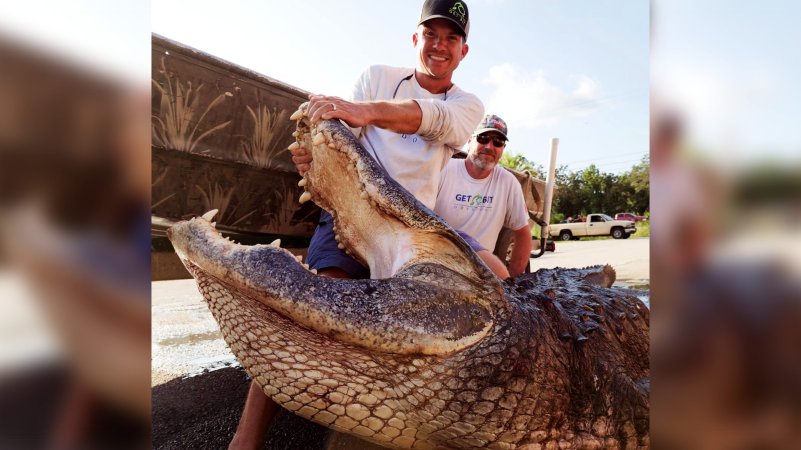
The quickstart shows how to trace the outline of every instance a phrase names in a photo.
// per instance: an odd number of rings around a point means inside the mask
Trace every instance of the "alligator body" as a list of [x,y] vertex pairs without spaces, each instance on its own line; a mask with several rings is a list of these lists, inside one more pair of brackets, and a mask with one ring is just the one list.
[[313,152],[313,166],[300,183],[314,202],[333,213],[339,245],[371,268],[372,280],[334,280],[319,276],[278,245],[241,246],[222,237],[205,217],[175,224],[168,233],[178,254],[195,278],[232,351],[264,392],[283,407],[322,425],[392,448],[436,449],[445,448],[533,449],[578,448],[649,448],[648,426],[649,398],[648,334],[649,312],[639,299],[609,287],[615,276],[610,267],[579,270],[543,270],[508,281],[497,279],[448,225],[417,201],[384,172],[339,121],[323,121],[313,126],[298,112],[298,144]]

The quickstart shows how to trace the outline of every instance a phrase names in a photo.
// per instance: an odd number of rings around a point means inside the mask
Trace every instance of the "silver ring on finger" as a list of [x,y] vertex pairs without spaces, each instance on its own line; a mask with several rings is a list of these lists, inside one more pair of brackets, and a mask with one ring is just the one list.
[[336,104],[332,102],[331,104],[332,108],[332,111],[336,111],[337,109]]

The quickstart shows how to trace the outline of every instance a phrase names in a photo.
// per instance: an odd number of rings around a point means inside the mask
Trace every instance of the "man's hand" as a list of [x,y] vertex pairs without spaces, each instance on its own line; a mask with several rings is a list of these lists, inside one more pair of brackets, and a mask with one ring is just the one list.
[[530,230],[527,225],[517,230],[514,231],[513,237],[514,245],[509,264],[509,271],[511,276],[515,277],[525,272],[525,270],[528,266],[530,261],[531,244],[532,236]]
[[298,172],[302,177],[310,169],[310,165],[312,160],[311,152],[306,149],[305,145],[302,141],[299,147],[289,150],[292,156],[292,160],[296,167]]
[[417,132],[421,124],[422,118],[422,110],[415,100],[401,100],[350,102],[337,97],[318,95],[310,95],[310,100],[307,115],[312,123],[316,123],[321,120],[338,119],[343,121],[352,128],[358,128],[370,125],[398,133],[412,134]]
[[313,124],[321,120],[338,119],[343,121],[353,128],[361,127],[369,124],[369,115],[371,111],[369,103],[356,103],[347,101],[338,97],[319,95],[309,95],[310,102],[307,111],[307,115]]
[[[415,133],[420,126],[422,118],[422,112],[418,104],[412,100],[357,102],[350,102],[338,97],[319,95],[309,95],[309,103],[305,112],[311,123],[315,124],[322,120],[337,119],[341,120],[352,128],[356,128],[371,125],[399,133]],[[299,173],[303,175],[309,170],[312,160],[311,151],[302,144],[291,151],[292,159]]]
[[[305,114],[313,125],[322,120],[337,119],[342,120],[352,127],[360,127],[368,124],[367,117],[367,112],[369,112],[369,105],[364,103],[357,103],[349,102],[338,97],[319,95],[310,95],[308,104],[306,107]],[[306,144],[301,142],[299,147],[290,149],[292,160],[298,172],[302,177],[309,170],[313,158],[310,149],[306,148]]]

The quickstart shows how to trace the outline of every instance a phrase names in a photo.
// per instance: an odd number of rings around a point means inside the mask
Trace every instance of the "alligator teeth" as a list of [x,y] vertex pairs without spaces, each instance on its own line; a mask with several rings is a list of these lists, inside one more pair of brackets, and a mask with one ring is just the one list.
[[290,117],[290,121],[291,120],[295,121],[300,119],[305,115],[304,111],[300,110],[295,111]]
[[302,178],[298,183],[299,188],[300,187],[302,187],[306,186],[307,182],[306,178]]
[[325,142],[325,137],[322,133],[318,133],[314,135],[312,143],[314,144],[312,145],[319,145]]
[[216,214],[218,213],[218,209],[213,209],[209,211],[202,215],[202,218],[206,220],[207,221],[211,221]]
[[302,266],[306,269],[308,270],[309,269],[309,265],[305,263],[303,263]]
[[365,191],[363,191],[365,190],[361,191],[360,196],[361,198],[366,200],[367,199],[369,198],[369,194]]
[[311,195],[309,192],[304,192],[300,197],[299,199],[299,203],[302,204],[306,202],[311,199]]
[[272,242],[273,243],[268,244],[272,247],[276,247],[280,248],[281,244],[281,240],[280,239],[277,239]]
[[336,145],[333,141],[328,143],[328,147],[332,149],[336,149]]
[[300,144],[297,142],[293,142],[288,146],[288,150],[291,151],[292,151],[300,147]]
[[302,262],[302,255],[296,255],[295,258],[297,262]]
[[317,274],[317,269],[312,269],[310,270],[313,274]]
[[216,228],[216,220],[215,222],[211,222],[211,226],[214,228]]
[[298,137],[300,134],[297,130],[295,131],[293,131],[292,136],[294,137]]
[[340,239],[340,237],[338,235],[338,234],[335,233],[335,239],[338,243]]
[[344,250],[345,248],[345,247],[342,243],[338,243],[337,247],[341,250]]

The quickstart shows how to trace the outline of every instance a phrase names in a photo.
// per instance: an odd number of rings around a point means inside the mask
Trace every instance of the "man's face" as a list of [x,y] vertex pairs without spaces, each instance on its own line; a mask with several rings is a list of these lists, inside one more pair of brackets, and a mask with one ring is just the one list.
[[468,47],[463,37],[453,23],[444,19],[432,19],[420,25],[413,37],[413,41],[418,53],[418,69],[424,73],[436,79],[449,79],[456,68],[468,52]]
[[[489,131],[471,138],[468,156],[472,163],[482,170],[491,170],[496,165],[503,153],[506,140],[499,132]],[[497,147],[495,143],[501,143],[502,140],[503,145]]]

